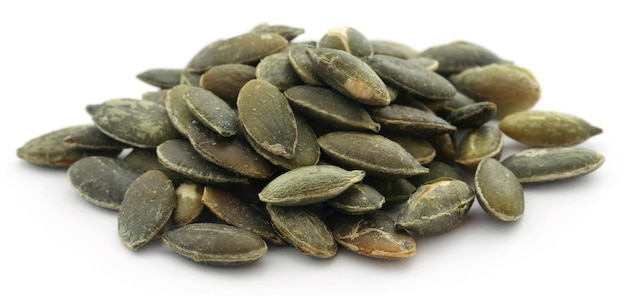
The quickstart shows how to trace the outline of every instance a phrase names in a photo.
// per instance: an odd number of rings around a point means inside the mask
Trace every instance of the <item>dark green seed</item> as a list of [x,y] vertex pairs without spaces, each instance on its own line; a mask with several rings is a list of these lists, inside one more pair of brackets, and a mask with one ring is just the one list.
[[181,73],[184,71],[181,69],[169,69],[157,68],[147,70],[137,75],[137,78],[147,83],[160,88],[167,89],[179,84]]
[[190,87],[183,90],[182,96],[190,111],[195,117],[199,121],[207,127],[216,132],[222,136],[227,137],[234,135],[238,131],[239,123],[237,112],[224,101],[208,90],[198,87]]
[[351,214],[353,215],[367,213],[381,208],[385,202],[385,197],[375,189],[372,187],[362,183],[358,183],[351,186],[345,191],[339,195],[327,201],[332,206],[338,211],[345,214]]
[[200,79],[200,87],[209,90],[232,106],[235,106],[239,92],[244,85],[249,81],[256,78],[256,68],[250,65],[238,64],[225,64],[223,65],[216,66],[203,73]]
[[499,161],[492,158],[486,158],[481,161],[476,170],[474,181],[474,185],[476,189],[476,195],[479,203],[485,212],[497,219],[504,221],[517,221],[523,216],[524,208],[524,196],[523,189],[521,184],[512,171],[503,166]]

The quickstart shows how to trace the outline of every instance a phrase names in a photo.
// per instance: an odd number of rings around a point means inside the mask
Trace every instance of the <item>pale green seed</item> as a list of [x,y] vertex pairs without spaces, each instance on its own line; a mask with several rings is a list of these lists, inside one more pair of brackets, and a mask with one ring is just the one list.
[[477,199],[480,205],[485,212],[495,218],[504,221],[516,221],[522,218],[524,211],[525,202],[523,189],[521,184],[513,172],[502,165],[499,161],[492,158],[485,158],[478,164],[474,179],[474,183]]

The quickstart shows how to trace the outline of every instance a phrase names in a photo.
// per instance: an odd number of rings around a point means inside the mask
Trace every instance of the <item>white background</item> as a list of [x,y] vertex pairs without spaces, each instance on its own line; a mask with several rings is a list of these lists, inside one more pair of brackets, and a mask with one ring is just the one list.
[[[624,236],[626,203],[624,196],[623,115],[626,48],[623,44],[626,23],[617,1],[315,1],[145,1],[73,1],[4,1],[0,6],[0,63],[3,143],[2,150],[2,203],[0,261],[0,298],[40,297],[161,298],[189,295],[199,298],[227,298],[233,296],[373,297],[378,296],[421,298],[459,297],[494,298],[567,297],[624,298],[625,256]],[[331,260],[319,260],[304,255],[290,247],[271,247],[267,255],[251,266],[220,268],[197,264],[172,252],[167,246],[157,241],[133,253],[124,247],[118,237],[116,213],[94,206],[78,196],[68,182],[65,171],[34,166],[16,158],[16,149],[30,139],[58,128],[91,122],[84,106],[119,97],[140,98],[143,92],[157,89],[134,78],[138,73],[151,68],[182,68],[205,44],[245,32],[263,22],[301,27],[307,31],[298,40],[318,40],[326,30],[340,26],[352,26],[371,38],[403,42],[419,50],[460,39],[480,44],[532,71],[542,86],[542,98],[534,109],[553,110],[575,114],[604,129],[604,133],[580,145],[604,153],[607,162],[591,175],[566,181],[525,187],[526,209],[523,219],[516,223],[502,223],[488,218],[476,203],[463,225],[445,235],[417,239],[417,255],[402,261],[373,260],[342,249]],[[503,157],[525,147],[508,139]]]

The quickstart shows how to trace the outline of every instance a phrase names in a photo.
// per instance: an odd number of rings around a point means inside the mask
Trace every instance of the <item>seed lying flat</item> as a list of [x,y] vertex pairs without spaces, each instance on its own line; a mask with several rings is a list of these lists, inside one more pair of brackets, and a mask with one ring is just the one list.
[[123,199],[127,189],[136,178],[140,176],[143,172],[131,167],[121,160],[110,157],[95,156],[83,158],[79,160],[68,168],[67,174],[70,182],[75,191],[84,199],[98,206],[114,210],[118,210]]
[[271,219],[273,225],[277,232],[288,242],[302,253],[313,257],[325,259],[333,257],[336,253],[338,248],[331,232],[327,226],[316,214],[304,207],[284,207],[268,204],[266,207]]
[[181,69],[171,69],[158,68],[154,69],[150,69],[138,74],[136,77],[144,82],[152,85],[158,87],[162,88],[167,89],[179,84],[181,73],[184,71]]
[[436,150],[428,140],[421,138],[409,135],[391,134],[385,134],[386,137],[402,146],[405,149],[422,165],[429,163],[433,160],[436,155]]
[[370,109],[370,113],[373,120],[381,124],[381,132],[388,132],[423,137],[429,137],[456,132],[456,128],[443,119],[426,111],[412,107],[396,104],[392,104],[382,107],[377,107]]
[[137,178],[128,188],[119,209],[118,220],[118,230],[119,236],[126,247],[132,250],[137,250],[155,237],[167,225],[176,205],[176,196],[173,184],[166,175],[157,170],[149,170]]
[[294,27],[292,26],[282,25],[263,23],[254,27],[250,32],[263,33],[275,33],[283,36],[286,40],[290,41],[297,37],[306,31],[302,28]]
[[369,40],[373,48],[373,54],[387,55],[405,59],[411,58],[416,56],[420,52],[415,49],[405,44],[394,41],[386,40]]
[[290,61],[288,52],[278,52],[265,57],[256,65],[256,78],[262,80],[266,81],[277,87],[281,92],[293,86],[303,84],[298,74],[293,67]]
[[580,117],[564,113],[552,111],[546,111],[532,110],[530,111],[524,111],[512,114],[506,117],[499,123],[499,127],[502,132],[516,141],[529,145],[540,147],[559,147],[576,145],[585,141],[594,136],[602,133],[602,129],[592,125]]
[[373,258],[394,260],[401,259],[405,259],[414,256],[416,252],[416,242],[410,234],[403,230],[396,230],[394,219],[379,210],[361,215],[348,215],[338,214],[332,217],[329,225],[332,231],[336,242],[349,250],[361,255]]
[[336,197],[328,200],[329,204],[342,213],[355,215],[369,212],[380,209],[385,202],[385,197],[372,187],[362,183],[358,183],[351,186],[345,191]]
[[521,184],[512,171],[503,166],[499,161],[492,158],[485,158],[479,163],[475,173],[474,182],[477,200],[484,211],[495,218],[504,221],[517,221],[523,216],[524,208],[524,194]]
[[446,178],[441,178],[421,185],[410,197],[403,206],[396,220],[396,227],[413,231],[422,236],[427,236],[440,234],[456,228],[460,224],[471,207],[475,197],[474,193],[464,181]]
[[233,192],[213,187],[205,186],[201,201],[214,214],[220,219],[229,224],[252,232],[260,236],[266,241],[276,245],[284,245],[284,240],[275,232],[268,214],[263,205],[255,205],[252,203],[246,202],[238,197]]
[[236,111],[232,108],[224,101],[209,91],[203,88],[190,86],[190,87],[182,91],[182,96],[192,114],[204,125],[222,136],[227,137],[234,135],[238,131],[239,121]]
[[138,170],[141,172],[144,172],[148,170],[158,170],[166,174],[175,185],[178,185],[188,180],[187,178],[178,173],[173,171],[165,166],[159,162],[155,149],[151,149],[133,148],[130,152],[125,155],[122,160],[125,163],[129,166]]
[[344,51],[327,48],[308,48],[307,52],[312,61],[315,72],[329,85],[341,93],[363,104],[373,106],[379,106],[388,105],[391,101],[385,84],[372,68],[360,59]]
[[85,108],[91,116],[94,123],[103,133],[118,141],[138,147],[145,148],[154,148],[163,142],[170,139],[181,137],[170,121],[166,108],[153,102],[128,99],[113,99],[97,105],[89,105]]
[[364,169],[368,176],[391,178],[404,178],[428,172],[413,156],[397,143],[381,135],[376,134],[346,131],[339,131],[326,134],[317,139],[323,152],[327,154],[332,160],[348,169]]
[[439,61],[439,66],[437,71],[445,75],[457,73],[469,68],[483,66],[495,63],[503,63],[505,61],[489,50],[479,45],[465,41],[455,41],[450,43],[431,47],[423,51],[418,54],[419,57],[428,57]]
[[132,147],[129,145],[118,141],[104,134],[94,125],[85,125],[87,126],[75,127],[77,130],[73,132],[66,132],[69,134],[63,140],[63,144],[76,148],[98,150],[120,150]]
[[17,157],[33,164],[52,167],[68,167],[77,161],[83,158],[93,156],[102,156],[115,157],[121,153],[122,149],[113,149],[95,150],[76,147],[71,141],[69,144],[65,142],[66,138],[77,134],[81,134],[86,130],[91,130],[92,125],[78,125],[52,131],[31,139],[18,148],[16,152]]
[[163,241],[177,253],[198,262],[216,266],[234,266],[246,264],[253,262],[264,256],[268,249],[266,243],[257,235],[246,230],[229,225],[213,223],[192,223],[168,232],[162,236]]
[[567,179],[580,176],[585,175],[596,170],[604,163],[605,159],[603,155],[593,150],[589,149],[573,147],[557,147],[553,148],[537,148],[524,150],[508,157],[501,162],[503,166],[512,171],[521,183],[531,183],[544,182]]
[[460,129],[466,129],[477,128],[493,119],[497,112],[497,108],[496,104],[488,101],[473,103],[454,109],[447,115],[446,120],[452,125]]
[[297,137],[297,127],[295,117],[287,99],[278,88],[265,81],[254,79],[246,83],[242,88],[239,94],[237,102],[237,108],[239,116],[240,124],[249,140],[269,152],[276,155],[282,156],[289,159],[294,157]]
[[504,135],[498,128],[488,125],[484,125],[472,130],[463,137],[456,148],[455,161],[457,163],[466,170],[473,171],[481,160],[488,157],[496,159],[499,159],[504,145]]
[[200,79],[200,87],[208,90],[212,92],[217,96],[233,106],[235,105],[240,89],[249,81],[256,78],[256,68],[250,65],[238,64],[226,64],[222,65],[216,66],[203,73]]
[[305,205],[324,201],[334,197],[342,193],[352,185],[361,181],[365,177],[365,172],[361,170],[355,170],[349,171],[333,165],[315,165],[301,167],[288,171],[275,178],[268,183],[258,195],[261,201],[280,206],[290,206]]

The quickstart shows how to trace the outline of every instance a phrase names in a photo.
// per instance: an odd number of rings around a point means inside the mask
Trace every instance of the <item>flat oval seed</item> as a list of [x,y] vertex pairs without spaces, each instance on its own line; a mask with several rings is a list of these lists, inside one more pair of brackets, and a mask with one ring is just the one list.
[[283,25],[279,25],[263,23],[254,27],[250,32],[265,33],[276,33],[282,36],[289,41],[290,41],[297,37],[305,32],[305,30],[301,28]]
[[295,117],[287,99],[276,87],[265,81],[255,79],[246,83],[241,90],[237,102],[237,107],[241,126],[250,140],[272,154],[282,156],[288,159],[292,158],[295,154],[295,150],[297,138],[297,127]]
[[317,139],[323,152],[327,154],[332,160],[348,169],[364,169],[368,176],[388,178],[404,178],[429,172],[416,159],[401,146],[397,143],[381,135],[368,133],[344,131],[339,131],[326,134]]
[[470,68],[449,77],[450,81],[454,84],[457,90],[468,96],[476,101],[491,101],[497,105],[497,111],[495,119],[501,119],[509,114],[530,109],[539,101],[541,94],[540,86],[533,74],[527,69],[511,64],[491,64],[486,66]]
[[386,133],[404,134],[413,136],[424,137],[429,137],[456,132],[456,127],[451,125],[445,120],[433,114],[423,110],[407,106],[395,104],[391,104],[383,107],[377,107],[370,109],[370,114],[373,120],[381,124],[381,132]]
[[417,64],[407,60],[391,56],[383,55],[374,55],[369,57],[365,58],[365,62],[372,67],[381,78],[390,85],[408,93],[429,99],[440,100],[450,100],[456,95],[456,88],[444,77]]
[[516,141],[529,145],[539,147],[560,147],[576,145],[581,143],[594,136],[602,133],[602,129],[592,125],[580,117],[560,112],[531,110],[533,111],[524,111],[512,114],[506,117],[499,123],[499,127],[502,132]]
[[232,106],[235,106],[240,89],[249,81],[256,78],[256,68],[250,65],[238,64],[226,64],[222,65],[216,66],[203,73],[200,79],[200,87],[209,90]]
[[141,99],[145,101],[149,101],[154,102],[160,104],[164,106],[165,104],[165,99],[169,90],[170,89],[160,89],[162,90],[154,91],[148,91],[143,93]]
[[571,147],[557,147],[553,148],[542,148],[528,149],[514,154],[501,161],[502,165],[512,171],[518,179],[520,183],[534,183],[568,179],[588,174],[596,170],[604,163],[605,159],[603,155],[590,149]]
[[391,217],[380,211],[374,211],[361,215],[344,215],[338,214],[332,218],[329,224],[336,242],[349,250],[361,255],[373,258],[395,260],[408,258],[414,256],[416,252],[416,241],[407,231],[395,229],[395,222]]
[[294,108],[310,118],[339,130],[361,130],[376,132],[380,131],[380,125],[372,120],[369,114],[362,105],[352,100],[329,88],[306,85],[302,85],[289,88],[283,93],[287,98]]
[[423,138],[408,135],[390,134],[385,134],[386,137],[395,142],[399,144],[411,154],[422,165],[430,163],[434,159],[436,155],[436,151],[430,142]]
[[177,85],[170,89],[167,94],[165,100],[165,105],[168,116],[172,124],[181,135],[188,138],[188,122],[196,119],[196,116],[192,113],[183,96],[183,91],[193,88],[191,85]]
[[101,132],[95,125],[87,125],[74,128],[78,129],[74,132],[66,132],[69,134],[63,140],[63,144],[76,148],[96,150],[121,150],[132,147],[129,145],[118,141]]
[[91,116],[96,126],[105,134],[118,141],[138,147],[145,148],[154,148],[163,142],[170,139],[179,138],[180,134],[171,123],[166,108],[153,102],[127,99],[112,99],[98,105],[88,105],[86,109]]
[[468,171],[472,172],[481,160],[488,157],[496,159],[499,159],[504,145],[504,135],[498,128],[487,125],[482,126],[470,131],[463,137],[457,146],[455,156],[455,162]]
[[396,227],[410,230],[421,236],[428,236],[440,234],[452,230],[460,224],[471,207],[475,197],[474,191],[463,181],[446,178],[442,178],[422,185],[410,197],[403,206],[396,220]]
[[457,168],[453,165],[439,161],[434,160],[424,166],[429,169],[429,173],[415,176],[408,179],[414,186],[420,186],[430,181],[442,178],[449,178],[458,180],[465,181],[463,173]]
[[192,114],[203,124],[212,130],[225,137],[233,136],[237,132],[239,120],[236,111],[232,108],[224,101],[208,90],[198,87],[190,87],[182,91],[182,96]]
[[350,214],[352,215],[361,214],[381,209],[385,201],[385,197],[372,187],[362,183],[356,183],[338,196],[326,201],[338,211],[345,214]]
[[370,40],[371,46],[372,44],[374,54],[387,55],[396,57],[406,59],[417,56],[419,52],[411,47],[407,45],[393,41],[385,40]]
[[167,224],[173,212],[176,205],[176,197],[175,190],[172,183],[166,175],[157,170],[149,170],[140,176],[128,187],[123,200],[119,208],[118,223],[118,232],[120,238],[126,247],[132,250],[137,250],[158,235]]
[[345,51],[357,57],[365,57],[373,55],[373,47],[369,40],[359,31],[351,27],[344,26],[335,28],[329,30],[322,36],[318,42],[318,48],[331,48]]
[[312,62],[315,72],[329,85],[346,96],[366,105],[375,106],[381,106],[388,105],[391,101],[388,91],[385,84],[372,68],[360,59],[344,51],[327,48],[310,48],[306,50]]
[[262,33],[250,32],[222,40],[216,41],[208,45],[195,55],[188,64],[186,69],[191,72],[196,73],[202,73],[215,66],[226,64],[238,63],[245,64],[257,62],[262,58],[266,56],[280,51],[287,46],[288,42],[285,38],[278,34],[274,33]]
[[483,102],[473,103],[453,110],[447,115],[446,120],[458,129],[468,129],[477,128],[488,122],[494,118],[497,112],[497,107],[495,103],[485,101]]
[[248,183],[248,179],[231,172],[212,163],[203,158],[193,147],[188,140],[182,139],[172,139],[163,143],[157,147],[156,151],[159,162],[169,169],[195,182],[211,185],[219,185],[244,184]]
[[122,161],[129,165],[129,166],[138,170],[141,172],[144,172],[148,170],[158,170],[166,174],[175,185],[178,185],[188,180],[187,178],[178,173],[173,171],[165,166],[159,162],[155,149],[151,149],[133,148],[130,152],[123,157]]
[[136,178],[140,176],[143,172],[131,167],[121,160],[115,158],[98,156],[94,156],[81,159],[69,167],[67,174],[70,182],[75,191],[84,199],[98,206],[114,210],[118,210],[123,199],[127,189]]
[[333,165],[315,165],[311,166],[305,166],[288,171],[275,178],[266,185],[259,194],[259,200],[279,206],[290,206],[305,205],[325,201],[342,193],[352,185],[361,181],[365,177],[365,172],[361,170],[355,170],[349,171]]
[[229,137],[224,137],[209,129],[197,121],[191,121],[189,124],[189,141],[200,155],[211,162],[230,171],[249,177],[259,179],[268,179],[274,174],[274,168],[272,164],[256,152],[245,140],[237,136]]
[[190,182],[186,182],[178,185],[175,190],[176,196],[176,203],[172,218],[174,225],[178,227],[194,222],[200,215],[203,210],[202,198],[204,190],[202,186],[196,183]]
[[307,53],[307,48],[313,48],[313,46],[305,44],[297,44],[290,49],[288,53],[289,60],[293,68],[302,81],[308,85],[321,86],[325,85],[325,83],[315,72],[313,68],[312,62],[310,58]]
[[52,167],[68,167],[77,161],[86,157],[95,156],[101,156],[116,157],[121,153],[121,149],[94,150],[78,148],[70,144],[66,144],[64,141],[68,136],[72,136],[89,128],[93,125],[79,125],[64,128],[52,131],[31,139],[18,148],[16,152],[17,157],[33,164]]
[[517,221],[522,217],[524,210],[524,194],[521,184],[514,174],[497,160],[490,158],[486,158],[479,163],[475,174],[474,185],[476,189],[477,200],[484,211],[495,218],[504,221]]
[[293,86],[303,84],[299,76],[293,67],[289,59],[289,56],[287,52],[278,52],[265,57],[256,65],[256,78],[262,80],[266,81],[277,87],[281,92]]
[[285,240],[297,249],[304,254],[317,258],[327,259],[333,257],[338,250],[336,242],[334,241],[332,233],[324,222],[314,213],[304,207],[284,207],[268,204],[266,207],[271,219],[273,225],[276,230],[282,237]]
[[400,204],[404,203],[408,199],[411,194],[415,192],[417,188],[406,178],[392,179],[379,178],[368,177],[363,182],[367,184],[372,187],[385,197],[385,204],[388,206]]
[[230,191],[219,189],[214,187],[206,186],[201,200],[206,207],[221,220],[229,224],[252,232],[262,237],[265,241],[270,242],[275,245],[282,245],[286,242],[277,234],[273,227],[269,216],[263,205],[254,205],[239,198]]
[[198,262],[216,266],[233,266],[251,263],[259,259],[265,255],[268,249],[266,243],[258,235],[240,228],[229,225],[213,223],[192,223],[166,233],[162,236],[163,241],[177,253]]
[[201,73],[192,73],[185,69],[181,74],[179,82],[180,85],[188,85],[196,87],[200,87],[200,79],[202,75]]
[[184,71],[181,69],[171,69],[158,68],[154,69],[150,69],[138,74],[136,77],[144,82],[160,88],[167,89],[179,84],[181,73]]
[[460,72],[466,69],[473,67],[483,66],[494,63],[503,63],[505,61],[489,50],[479,45],[464,41],[456,41],[450,43],[431,47],[419,53],[418,56],[431,58],[439,61],[438,72],[447,75]]

